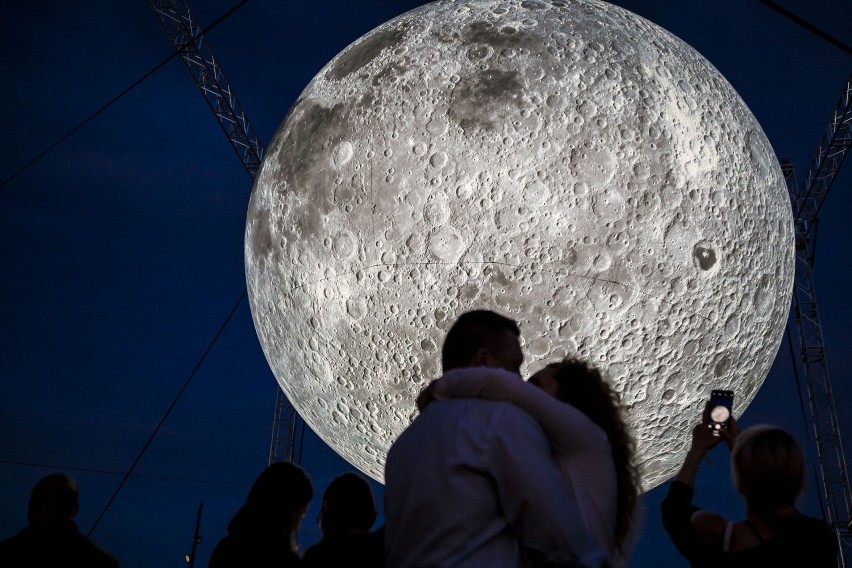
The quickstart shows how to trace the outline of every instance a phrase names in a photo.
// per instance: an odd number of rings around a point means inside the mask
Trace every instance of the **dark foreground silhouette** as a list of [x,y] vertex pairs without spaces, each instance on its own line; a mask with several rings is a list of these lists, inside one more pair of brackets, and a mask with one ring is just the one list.
[[63,474],[55,473],[42,478],[32,490],[28,510],[28,526],[14,536],[0,543],[0,566],[7,568],[41,567],[60,566],[72,568],[116,568],[120,565],[114,557],[81,534],[74,520],[79,508],[79,491],[75,480]]

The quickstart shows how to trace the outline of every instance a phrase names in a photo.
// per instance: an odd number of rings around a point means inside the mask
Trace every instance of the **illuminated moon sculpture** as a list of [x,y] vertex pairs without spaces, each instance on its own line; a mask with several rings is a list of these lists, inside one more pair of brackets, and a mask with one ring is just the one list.
[[627,406],[647,489],[673,475],[687,447],[690,429],[713,388],[734,389],[739,413],[753,400],[775,357],[788,312],[794,265],[791,211],[780,167],[759,124],[730,85],[705,59],[678,38],[628,11],[595,0],[472,0],[434,2],[398,17],[360,38],[328,63],[308,85],[274,136],[254,188],[248,213],[245,246],[248,289],[255,326],[270,366],[290,401],[321,438],[359,469],[381,482],[386,451],[415,415],[414,396],[440,372],[440,347],[449,325],[462,311],[490,308],[519,320],[526,357],[524,374],[569,354],[587,359],[607,372]]

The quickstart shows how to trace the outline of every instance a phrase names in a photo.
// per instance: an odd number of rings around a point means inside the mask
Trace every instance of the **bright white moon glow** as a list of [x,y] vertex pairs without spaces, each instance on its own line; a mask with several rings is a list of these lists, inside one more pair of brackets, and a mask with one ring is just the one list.
[[276,133],[254,187],[246,229],[246,273],[255,326],[271,368],[291,402],[320,437],[360,470],[381,481],[386,451],[415,414],[414,397],[440,370],[440,345],[456,315],[473,308],[491,308],[520,321],[526,358],[525,373],[570,354],[590,360],[609,373],[628,406],[648,489],[669,478],[680,464],[691,429],[713,388],[734,389],[741,410],[753,399],[775,356],[788,311],[794,263],[791,212],[780,168],[761,128],[735,91],[705,59],[676,37],[632,13],[594,0],[474,0],[437,2],[405,14],[368,33],[332,60],[308,85]]
[[727,421],[730,416],[730,411],[726,407],[722,406],[717,406],[711,410],[710,417],[713,422],[720,423]]

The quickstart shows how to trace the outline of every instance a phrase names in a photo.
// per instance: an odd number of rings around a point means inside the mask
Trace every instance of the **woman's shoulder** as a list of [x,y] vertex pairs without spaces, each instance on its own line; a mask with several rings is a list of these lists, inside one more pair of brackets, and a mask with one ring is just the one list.
[[788,542],[797,543],[800,548],[807,550],[807,554],[811,566],[818,567],[832,567],[836,565],[838,553],[838,541],[836,532],[823,520],[800,514],[794,525],[790,527],[788,531],[784,531]]
[[832,568],[836,566],[837,544],[836,536],[831,528],[821,520],[799,514],[777,525],[774,534],[766,534],[766,529],[761,529],[760,541],[749,546],[735,548],[731,553],[730,560],[737,559],[736,566],[770,565],[775,566],[806,566],[816,568]]
[[797,525],[801,527],[806,527],[806,529],[816,532],[829,532],[833,534],[833,531],[827,523],[821,519],[816,518],[800,513],[791,525]]
[[716,512],[705,510],[698,510],[691,514],[690,520],[694,529],[705,543],[719,549],[723,543],[725,533],[728,529],[729,521]]
[[803,514],[799,514],[784,527],[779,533],[787,537],[793,537],[800,539],[812,540],[816,542],[829,542],[834,543],[836,539],[836,535],[834,531],[827,523],[820,519],[808,516]]

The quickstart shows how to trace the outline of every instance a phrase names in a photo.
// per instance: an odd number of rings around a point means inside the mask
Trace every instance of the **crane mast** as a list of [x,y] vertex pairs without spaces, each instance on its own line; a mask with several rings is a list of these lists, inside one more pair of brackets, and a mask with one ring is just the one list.
[[[254,181],[262,162],[264,148],[205,39],[201,29],[192,15],[186,2],[175,0],[149,0],[149,4],[175,47],[181,55],[186,67],[224,131],[250,177]],[[270,449],[268,459],[270,464],[281,459],[301,461],[301,445],[304,433],[304,424],[279,387],[276,395]],[[301,427],[301,434],[298,440],[296,434]],[[300,450],[296,454],[297,444]]]
[[813,271],[819,212],[852,145],[852,75],[850,75],[802,183],[798,186],[793,165],[785,161],[782,168],[793,208],[796,261],[794,288],[791,311],[797,327],[801,365],[803,369],[821,478],[822,496],[824,500],[826,520],[836,533],[839,547],[839,567],[846,568],[846,559],[852,552],[852,535],[849,530],[852,517],[852,498],[834,396],[832,388],[814,282]]
[[200,29],[185,2],[174,0],[149,0],[150,5],[173,44],[181,55],[185,65],[221,126],[248,173],[253,180],[259,170],[263,156],[263,148],[243,109],[211,51]]

